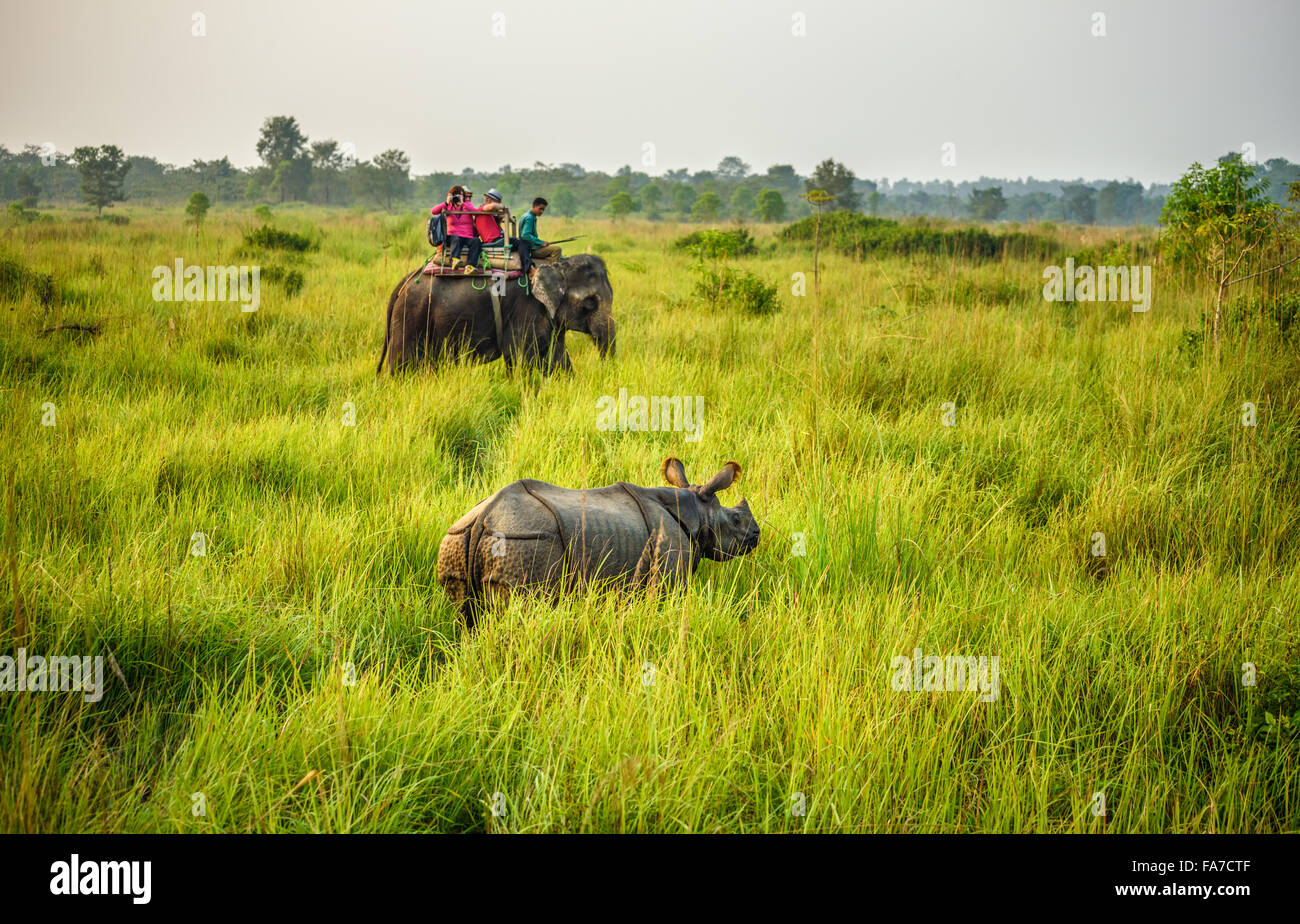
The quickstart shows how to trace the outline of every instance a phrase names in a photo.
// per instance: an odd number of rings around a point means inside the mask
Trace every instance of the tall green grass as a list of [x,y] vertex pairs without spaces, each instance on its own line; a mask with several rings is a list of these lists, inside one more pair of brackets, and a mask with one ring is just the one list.
[[[113,655],[104,700],[90,705],[74,694],[0,693],[0,829],[8,831],[1294,831],[1300,828],[1300,762],[1295,741],[1264,716],[1299,708],[1294,681],[1300,644],[1300,362],[1293,347],[1263,320],[1242,319],[1217,364],[1196,338],[1205,296],[1158,272],[1152,309],[1042,301],[1041,261],[824,254],[817,297],[809,255],[756,228],[761,254],[736,262],[780,288],[783,310],[761,318],[708,310],[693,297],[689,259],[671,246],[687,227],[546,220],[548,237],[578,235],[610,265],[619,330],[618,358],[603,363],[585,338],[569,338],[576,374],[558,378],[471,364],[375,378],[385,300],[394,283],[425,256],[421,219],[291,210],[277,225],[320,241],[318,251],[240,255],[252,214],[214,211],[200,233],[173,212],[134,212],[129,226],[109,227],[70,216],[3,228],[0,252],[24,273],[53,275],[55,298],[15,284],[0,312],[0,386],[7,514],[2,525],[4,652]],[[518,477],[578,487],[623,480],[654,485],[664,456],[679,455],[696,481],[734,458],[745,468],[740,486],[764,529],[759,550],[738,563],[707,563],[680,595],[597,595],[558,603],[520,598],[468,635],[435,581],[437,548],[447,526],[479,499]],[[189,264],[260,263],[301,274],[301,292],[264,281],[260,312],[242,315],[236,303],[155,303],[150,271],[181,257]],[[918,647],[928,654],[998,656],[1001,695],[893,692],[890,661]],[[597,430],[598,397],[631,394],[705,395],[704,435]],[[1098,230],[1055,230],[1062,254],[1105,243]],[[101,324],[98,337],[46,330],[72,320]],[[1258,666],[1258,687],[1242,686],[1243,662]],[[1259,408],[1256,427],[1240,425],[1245,401]],[[808,274],[807,297],[789,294],[797,272]],[[1093,533],[1106,534],[1106,558],[1090,555]],[[205,534],[207,555],[190,555],[193,533]]]

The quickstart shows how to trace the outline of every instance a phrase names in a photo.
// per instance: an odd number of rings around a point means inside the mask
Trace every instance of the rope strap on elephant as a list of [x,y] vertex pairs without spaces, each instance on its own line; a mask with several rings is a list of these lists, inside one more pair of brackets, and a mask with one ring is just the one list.
[[493,309],[493,316],[495,328],[497,348],[504,354],[503,332],[500,297],[497,291],[496,285],[492,285],[489,290]]

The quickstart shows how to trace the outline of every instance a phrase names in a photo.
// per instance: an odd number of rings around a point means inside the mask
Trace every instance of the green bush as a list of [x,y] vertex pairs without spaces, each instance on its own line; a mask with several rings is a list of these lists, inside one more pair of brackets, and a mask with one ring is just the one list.
[[755,255],[759,250],[749,231],[743,228],[729,230],[707,229],[691,233],[676,240],[673,245],[677,250],[692,250],[705,259],[718,259],[732,257]]
[[708,304],[710,308],[742,311],[749,314],[762,315],[774,313],[781,308],[776,286],[767,283],[755,274],[721,265],[717,267],[701,266],[697,269],[697,280],[694,287],[694,293]]
[[1275,330],[1278,337],[1285,342],[1290,341],[1295,332],[1297,316],[1300,312],[1300,293],[1289,292],[1272,297],[1256,296],[1239,299],[1230,303],[1226,316],[1227,323],[1234,326],[1244,324],[1254,325],[1256,319],[1262,319],[1265,325],[1265,330]]
[[244,242],[247,246],[260,249],[271,249],[286,250],[300,253],[315,248],[314,242],[306,236],[267,225],[263,225],[258,228],[244,234]]
[[30,270],[19,257],[0,254],[0,299],[7,301],[20,301],[26,293],[30,292],[43,304],[49,304],[57,299],[58,293],[52,274],[43,273]]
[[39,212],[25,207],[22,203],[15,201],[8,204],[8,214],[15,222],[30,222],[39,220],[43,215]]
[[1293,748],[1300,739],[1300,649],[1291,647],[1287,661],[1261,669],[1257,687],[1248,701],[1245,719],[1241,731],[1247,740],[1267,746]]
[[275,282],[281,285],[286,294],[291,297],[301,292],[305,285],[305,274],[299,269],[287,269],[277,266],[264,266],[261,271],[261,277],[268,282]]
[[[890,253],[901,255],[924,254],[994,260],[1005,256],[1038,259],[1057,256],[1059,249],[1054,240],[1041,235],[1019,231],[994,233],[982,227],[936,228],[922,220],[906,223],[844,211],[836,211],[821,216],[820,240],[824,247],[853,255]],[[812,244],[817,233],[815,215],[783,228],[780,239],[788,243]]]
[[1154,241],[1142,241],[1138,240],[1128,241],[1118,239],[1084,249],[1072,255],[1077,266],[1139,266],[1152,264],[1156,256],[1156,247]]

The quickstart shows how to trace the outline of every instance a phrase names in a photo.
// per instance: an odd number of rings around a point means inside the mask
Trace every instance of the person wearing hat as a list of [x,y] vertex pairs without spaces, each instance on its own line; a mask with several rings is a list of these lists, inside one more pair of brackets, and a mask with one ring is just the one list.
[[474,216],[475,228],[479,242],[479,251],[484,247],[501,247],[503,243],[503,234],[499,218],[491,214],[504,208],[501,195],[496,188],[491,188],[486,192],[484,204],[479,209],[479,214]]

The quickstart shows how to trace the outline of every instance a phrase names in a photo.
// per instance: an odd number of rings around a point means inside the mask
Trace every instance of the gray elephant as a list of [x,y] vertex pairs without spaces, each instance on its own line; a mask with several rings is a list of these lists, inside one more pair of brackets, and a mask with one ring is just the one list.
[[599,581],[630,587],[657,583],[671,587],[686,583],[702,558],[725,561],[747,554],[758,545],[760,529],[745,500],[731,508],[722,507],[716,495],[737,480],[741,467],[730,461],[706,485],[689,485],[682,462],[670,456],[660,470],[670,488],[645,488],[621,482],[597,489],[573,490],[533,480],[515,481],[478,504],[451,526],[438,549],[437,578],[472,628],[477,615],[518,590],[532,589],[554,594]]
[[594,255],[579,255],[536,265],[530,285],[522,288],[516,280],[502,280],[504,294],[500,295],[501,335],[498,339],[491,297],[487,288],[474,288],[475,277],[481,286],[484,277],[429,276],[416,269],[397,285],[388,301],[384,347],[376,371],[381,373],[386,362],[390,373],[424,360],[465,353],[482,362],[503,358],[508,366],[520,361],[547,370],[572,368],[563,338],[568,331],[579,331],[592,337],[602,357],[614,355],[616,325],[612,317],[612,292],[603,260]]

